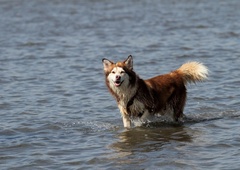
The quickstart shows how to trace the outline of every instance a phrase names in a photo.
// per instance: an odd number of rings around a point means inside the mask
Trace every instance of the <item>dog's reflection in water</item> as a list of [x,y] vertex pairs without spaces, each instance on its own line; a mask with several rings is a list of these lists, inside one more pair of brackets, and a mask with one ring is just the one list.
[[114,150],[115,151],[115,155],[113,155],[113,159],[128,157],[135,154],[136,153],[145,153],[154,151],[161,151],[165,146],[169,144],[170,145],[175,143],[184,142],[191,143],[195,132],[188,127],[186,127],[182,125],[163,125],[155,124],[150,127],[139,127],[128,129],[126,129],[117,136],[118,140],[119,141],[115,142],[109,146],[109,148]]

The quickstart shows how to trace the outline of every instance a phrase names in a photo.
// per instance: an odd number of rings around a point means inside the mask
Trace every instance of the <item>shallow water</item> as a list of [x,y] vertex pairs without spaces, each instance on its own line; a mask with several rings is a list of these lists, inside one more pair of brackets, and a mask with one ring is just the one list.
[[[0,98],[0,169],[179,169],[238,169],[240,165],[239,161],[240,153],[240,93],[239,89],[240,79],[240,1],[202,0],[184,1],[121,1],[117,2],[101,1],[78,1],[42,0],[38,1],[24,0],[13,1],[4,0],[0,2]],[[196,61],[203,62],[210,70],[209,80],[203,83],[188,86],[188,99],[185,109],[186,120],[182,125],[171,124],[153,124],[143,127],[136,127],[128,130],[123,128],[121,118],[115,102],[105,86],[101,60],[104,57],[115,61],[124,59],[131,53],[134,57],[134,70],[144,79],[176,69],[183,63],[189,61]]]

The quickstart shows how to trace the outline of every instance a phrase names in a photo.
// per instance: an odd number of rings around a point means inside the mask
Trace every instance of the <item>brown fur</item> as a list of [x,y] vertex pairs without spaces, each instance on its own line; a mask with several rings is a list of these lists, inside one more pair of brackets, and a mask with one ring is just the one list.
[[155,107],[155,112],[159,112],[164,109],[165,109],[169,106],[173,108],[174,112],[174,117],[177,122],[178,118],[182,116],[185,103],[186,99],[186,88],[184,84],[184,81],[181,75],[176,71],[175,71],[168,74],[161,75],[144,81],[150,90],[150,92],[153,97],[153,104]]

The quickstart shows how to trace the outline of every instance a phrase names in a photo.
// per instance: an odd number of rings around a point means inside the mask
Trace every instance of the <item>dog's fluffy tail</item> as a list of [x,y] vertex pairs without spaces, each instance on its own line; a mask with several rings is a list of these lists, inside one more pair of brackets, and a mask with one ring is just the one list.
[[178,70],[177,68],[177,72],[182,75],[185,84],[190,83],[195,83],[199,81],[201,82],[202,81],[206,79],[207,79],[208,75],[208,71],[207,67],[202,64],[203,63],[195,62],[190,62],[183,64]]

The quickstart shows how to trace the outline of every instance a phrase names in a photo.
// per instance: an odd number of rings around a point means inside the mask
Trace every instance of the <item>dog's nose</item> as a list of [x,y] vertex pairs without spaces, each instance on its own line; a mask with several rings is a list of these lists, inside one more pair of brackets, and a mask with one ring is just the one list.
[[116,74],[116,78],[117,80],[121,79],[121,76],[117,75]]

